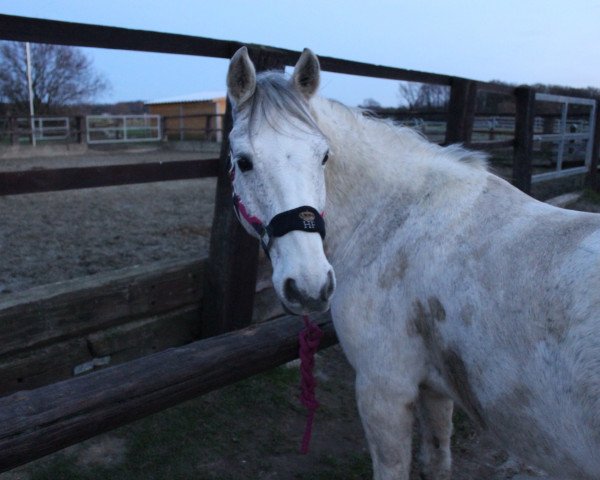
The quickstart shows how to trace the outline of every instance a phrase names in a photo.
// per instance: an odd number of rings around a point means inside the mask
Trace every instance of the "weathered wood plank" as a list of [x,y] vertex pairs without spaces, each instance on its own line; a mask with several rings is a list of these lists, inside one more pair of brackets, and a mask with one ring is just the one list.
[[[217,58],[230,58],[237,49],[242,46],[241,42],[158,32],[32,18],[7,15],[0,15],[0,39],[90,47],[203,56]],[[404,69],[320,56],[321,67],[324,71],[386,79],[399,80],[448,85],[452,82],[453,76]],[[281,48],[251,44],[246,44],[254,58],[263,54],[271,57],[286,65],[293,65],[299,57],[300,52]]]
[[[319,61],[322,70],[330,72],[384,79],[416,82],[432,84],[450,85],[455,77],[448,75],[426,72],[405,69],[365,63],[323,56],[319,56]],[[295,55],[295,62],[299,56],[300,52]]]
[[497,84],[495,83],[489,83],[480,81],[476,81],[476,85],[478,90],[480,90],[491,93],[503,94],[509,96],[513,96],[515,92],[515,86]]
[[59,380],[63,380],[72,377],[74,366],[91,361],[92,357],[85,338],[76,338],[45,346],[35,350],[19,354],[0,360],[0,396],[18,391],[36,388]]
[[0,38],[6,40],[27,41],[31,42],[77,46],[162,53],[172,53],[222,58],[228,58],[230,51],[240,44],[225,40],[219,40],[192,36],[96,25],[7,15],[0,15]]
[[136,267],[35,288],[24,292],[12,295],[10,299],[0,302],[0,361],[8,354],[14,354],[87,334],[128,320],[156,315],[190,304],[198,304],[202,296],[202,282],[205,260],[199,259],[193,262],[161,262],[146,266]]
[[114,365],[173,347],[184,345],[199,338],[199,305],[191,305],[168,313],[127,323],[79,337],[26,351],[19,354],[4,357],[0,362],[0,396],[22,390],[36,388],[73,377],[76,373],[85,373],[101,366]]
[[535,89],[528,87],[519,87],[515,90],[516,102],[515,133],[515,145],[513,159],[512,183],[524,192],[529,194],[531,189],[533,143],[534,116],[535,100]]
[[116,326],[90,334],[86,337],[89,349],[95,357],[103,357],[110,356],[110,361],[112,365],[153,353],[169,348],[183,345],[198,339],[200,335],[200,304],[195,304],[161,315],[142,319]]
[[487,150],[491,150],[495,149],[502,148],[514,147],[515,140],[514,139],[502,140],[487,141],[479,142],[469,142],[467,145],[468,148],[474,149]]
[[445,144],[462,143],[468,143],[471,139],[475,108],[477,87],[476,82],[459,78],[455,78],[452,83],[445,139]]
[[[298,349],[297,336],[302,327],[299,317],[285,317],[238,331],[196,342],[186,346],[172,349],[35,390],[23,391],[0,399],[0,471],[4,471],[137,419],[287,362],[297,357]],[[327,314],[314,318],[325,334],[321,344],[322,349],[337,342],[331,319]]]
[[598,180],[598,169],[600,158],[600,105],[598,101],[596,104],[595,117],[595,128],[593,134],[592,158],[591,161],[590,168],[586,177],[586,186],[596,191],[600,191],[600,183]]
[[[70,378],[78,371],[86,372],[102,367],[115,365],[170,348],[184,345],[200,338],[200,304],[195,303],[163,314],[131,321],[126,317],[120,319],[123,323],[75,338],[29,349],[23,352],[4,355],[0,360],[0,397],[20,390],[37,388],[55,382]],[[273,290],[269,288],[256,293],[253,317],[253,322],[259,322],[282,316],[284,313]]]
[[30,193],[66,190],[132,184],[201,178],[216,176],[218,169],[218,159],[208,159],[206,160],[192,160],[131,164],[39,170],[0,172],[0,196]]

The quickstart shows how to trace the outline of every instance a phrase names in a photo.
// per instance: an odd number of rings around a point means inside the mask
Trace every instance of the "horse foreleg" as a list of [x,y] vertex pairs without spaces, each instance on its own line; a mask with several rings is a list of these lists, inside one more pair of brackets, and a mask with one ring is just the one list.
[[420,443],[419,460],[421,468],[421,477],[425,480],[449,480],[451,476],[451,455],[450,446],[452,431],[452,421],[453,403],[451,399],[426,388],[421,388],[418,403],[418,414],[420,437]]
[[385,382],[378,382],[363,378],[358,375],[356,384],[357,402],[359,411],[368,442],[373,464],[374,480],[409,480],[411,458],[412,430],[414,414],[414,406],[418,393],[400,391],[393,389]]

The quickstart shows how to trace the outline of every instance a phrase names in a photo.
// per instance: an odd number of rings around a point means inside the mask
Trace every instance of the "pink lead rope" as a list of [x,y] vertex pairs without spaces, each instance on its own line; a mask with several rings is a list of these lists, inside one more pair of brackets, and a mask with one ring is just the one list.
[[308,316],[303,316],[305,327],[299,334],[299,354],[301,362],[300,370],[301,374],[301,394],[300,398],[301,402],[308,410],[308,415],[304,435],[302,441],[300,453],[307,455],[312,432],[312,426],[316,409],[320,406],[315,397],[315,391],[316,383],[313,372],[315,362],[314,357],[323,334],[322,330],[315,324],[311,322]]

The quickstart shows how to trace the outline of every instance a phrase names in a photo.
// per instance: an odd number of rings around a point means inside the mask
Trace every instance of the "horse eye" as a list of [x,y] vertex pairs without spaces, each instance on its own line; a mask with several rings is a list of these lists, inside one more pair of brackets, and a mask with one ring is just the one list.
[[327,152],[323,158],[322,161],[322,165],[325,165],[329,158],[329,152]]
[[248,157],[244,156],[242,156],[237,160],[237,164],[239,168],[242,172],[245,172],[253,169],[253,163]]

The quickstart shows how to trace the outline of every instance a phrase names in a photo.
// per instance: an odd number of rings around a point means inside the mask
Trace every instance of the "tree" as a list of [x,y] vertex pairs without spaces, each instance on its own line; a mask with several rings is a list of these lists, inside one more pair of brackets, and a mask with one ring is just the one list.
[[414,82],[402,81],[399,84],[399,88],[400,100],[404,102],[408,105],[409,109],[412,110],[416,108],[419,96],[419,92],[422,85]]
[[418,106],[422,108],[433,109],[438,109],[446,107],[448,105],[450,96],[450,88],[444,85],[426,84],[422,84],[420,88],[418,100]]
[[410,110],[419,109],[437,109],[444,108],[449,103],[449,87],[441,85],[415,83],[402,81],[399,85],[400,100],[406,103]]
[[372,98],[366,98],[361,105],[359,105],[360,108],[369,109],[380,109],[381,107],[381,103]]
[[[58,45],[38,44],[31,44],[31,52],[32,84],[35,113],[40,114],[56,113],[60,108],[70,104],[88,101],[109,88],[108,81],[94,70],[91,60],[78,48]],[[18,42],[0,42],[0,100],[12,105],[16,112],[29,112],[29,95],[27,78],[25,44]]]

